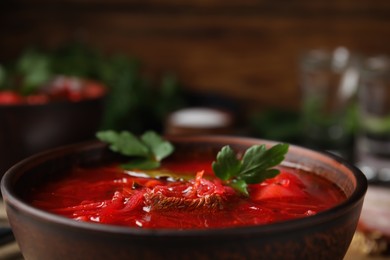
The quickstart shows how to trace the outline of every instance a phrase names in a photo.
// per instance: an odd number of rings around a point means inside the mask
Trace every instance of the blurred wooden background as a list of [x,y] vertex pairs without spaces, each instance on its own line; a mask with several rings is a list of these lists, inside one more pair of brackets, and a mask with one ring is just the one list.
[[330,0],[326,1],[314,0],[264,0],[220,1],[136,0],[132,1],[120,0],[1,0],[0,4],[0,63],[14,58],[27,46],[34,44],[52,48],[71,40],[79,40],[108,52],[120,52],[135,56],[141,59],[146,70],[154,75],[169,71],[175,72],[185,87],[191,90],[217,94],[238,100],[245,106],[252,108],[278,107],[293,110],[299,109],[300,95],[297,62],[302,51],[311,48],[333,48],[341,45],[363,54],[390,53],[390,0]]

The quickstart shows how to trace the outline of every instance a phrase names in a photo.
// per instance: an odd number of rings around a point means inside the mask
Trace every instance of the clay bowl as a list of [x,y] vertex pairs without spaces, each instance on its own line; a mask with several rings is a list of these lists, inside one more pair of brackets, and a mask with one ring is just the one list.
[[24,104],[0,105],[0,177],[4,174],[7,169],[17,162],[27,157],[42,151],[60,146],[93,139],[96,131],[100,125],[104,107],[104,96],[75,102],[65,101],[51,102],[43,104]]
[[[337,157],[295,146],[291,146],[284,162],[295,167],[307,168],[331,181],[341,188],[347,196],[347,200],[331,209],[310,217],[267,225],[248,227],[183,231],[168,229],[151,230],[81,222],[48,213],[31,206],[21,199],[22,191],[34,183],[39,182],[46,176],[59,174],[74,165],[93,165],[115,160],[115,156],[101,142],[91,142],[59,148],[30,157],[12,167],[2,179],[1,189],[10,223],[17,241],[23,254],[26,259],[342,259],[347,251],[355,231],[360,214],[367,185],[365,177],[358,169]],[[269,146],[275,144],[271,141],[234,137],[192,136],[194,137],[170,137],[176,148],[172,160],[179,160],[184,157],[214,156],[223,145],[230,144],[235,150],[243,150],[254,144],[265,144]]]

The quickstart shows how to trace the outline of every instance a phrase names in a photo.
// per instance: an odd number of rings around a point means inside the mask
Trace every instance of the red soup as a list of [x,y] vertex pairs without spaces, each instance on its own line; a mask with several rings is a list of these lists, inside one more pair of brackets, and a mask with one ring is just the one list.
[[126,171],[115,165],[93,168],[78,168],[73,170],[59,179],[48,182],[41,186],[33,188],[26,196],[31,204],[44,210],[80,221],[84,221],[133,227],[148,228],[201,229],[240,226],[259,225],[314,215],[328,209],[345,200],[346,196],[338,187],[319,176],[300,170],[289,168],[279,167],[281,173],[274,178],[266,180],[262,183],[248,186],[249,196],[240,195],[229,186],[225,186],[213,173],[211,167],[211,161],[197,162],[165,163],[160,169],[148,171]]

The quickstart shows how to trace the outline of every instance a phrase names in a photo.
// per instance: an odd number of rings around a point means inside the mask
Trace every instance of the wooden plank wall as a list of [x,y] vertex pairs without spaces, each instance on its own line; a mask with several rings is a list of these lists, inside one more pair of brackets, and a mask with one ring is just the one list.
[[341,45],[349,48],[353,51],[365,54],[390,53],[390,1],[386,0],[289,0],[263,0],[221,1],[135,0],[131,1],[117,0],[2,0],[0,4],[0,62],[15,58],[22,49],[31,44],[38,44],[48,48],[52,48],[70,40],[80,40],[108,52],[121,52],[139,57],[143,61],[146,71],[154,75],[167,71],[174,71],[186,88],[194,91],[215,93],[236,99],[246,106],[253,108],[279,107],[294,110],[299,109],[300,97],[297,62],[302,51],[312,48],[334,48]]

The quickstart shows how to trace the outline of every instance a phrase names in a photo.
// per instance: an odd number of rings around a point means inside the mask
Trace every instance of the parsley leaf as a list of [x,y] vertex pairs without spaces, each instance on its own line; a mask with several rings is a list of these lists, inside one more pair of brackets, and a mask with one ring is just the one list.
[[226,181],[237,175],[239,173],[241,166],[241,162],[237,157],[235,153],[230,147],[231,146],[224,146],[221,150],[217,155],[216,161],[212,163],[213,170],[218,178],[219,178]]
[[[278,144],[268,149],[263,145],[254,145],[247,149],[240,160],[237,155],[230,146],[224,146],[218,153],[216,159],[211,165],[216,176],[235,189],[243,194],[248,195],[248,184],[260,183],[266,179],[274,177],[279,174],[279,170],[272,168],[282,162],[289,146],[288,144]],[[130,161],[121,166],[126,169],[135,169],[148,170],[158,168],[162,159],[170,155],[174,150],[173,145],[156,133],[152,131],[145,132],[142,136],[138,137],[128,131],[116,132],[111,130],[97,132],[96,137],[100,140],[109,144],[109,148],[113,151],[126,156],[132,157]]]
[[174,150],[173,144],[165,140],[155,132],[151,131],[146,132],[139,138],[127,131],[117,132],[110,130],[105,131],[96,132],[96,137],[100,140],[109,144],[109,148],[113,151],[129,157],[134,157],[127,163],[122,165],[123,168],[128,169],[134,169],[134,168],[143,170],[152,169],[159,167],[161,160],[170,155]]
[[102,131],[97,133],[96,135],[98,139],[105,142],[110,144],[110,149],[115,152],[119,153],[126,156],[138,156],[145,157],[149,155],[149,148],[143,143],[137,137],[131,133],[126,131],[120,132],[119,133],[111,130],[106,131]]
[[238,191],[248,196],[247,186],[250,184],[260,183],[266,179],[274,177],[279,174],[279,170],[272,168],[282,162],[286,153],[287,153],[289,145],[287,144],[278,144],[268,149],[267,149],[265,145],[256,145],[252,146],[246,150],[241,160],[239,160],[237,156],[230,146],[224,146],[217,155],[216,160],[213,162],[212,167],[214,172],[217,177],[227,182],[227,184],[231,186]]
[[172,153],[174,149],[171,143],[165,140],[160,136],[154,132],[152,131],[147,131],[149,132],[145,132],[141,137],[141,140],[149,147],[150,147],[151,151],[155,157],[157,161],[160,161],[168,156]]

